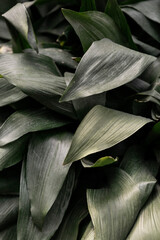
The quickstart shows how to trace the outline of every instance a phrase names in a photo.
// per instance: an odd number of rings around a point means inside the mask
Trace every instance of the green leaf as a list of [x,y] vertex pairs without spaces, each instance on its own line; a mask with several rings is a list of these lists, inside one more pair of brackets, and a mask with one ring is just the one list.
[[158,57],[156,56],[160,55],[160,50],[150,45],[143,42],[136,38],[137,37],[132,36],[133,40],[138,47],[141,51],[147,54],[152,55]]
[[121,31],[124,35],[126,39],[126,42],[128,42],[128,46],[131,48],[136,50],[137,49],[132,39],[131,32],[129,26],[125,17],[122,11],[117,2],[117,0],[108,0],[107,3],[105,11],[115,22]]
[[30,142],[29,147],[27,158],[27,168],[26,166],[27,183],[31,205],[31,212],[33,220],[36,225],[41,228],[44,222],[45,217],[56,199],[64,182],[70,167],[70,165],[66,166],[63,166],[63,162],[69,149],[71,143],[72,137],[72,133],[64,131],[59,131],[39,133],[34,135]]
[[16,240],[17,238],[16,225],[14,225],[12,226],[7,228],[0,232],[0,238],[4,240]]
[[88,49],[94,41],[99,40],[104,38],[108,38],[112,40],[114,42],[124,45],[126,45],[125,39],[115,23],[114,22],[111,17],[104,13],[96,11],[91,11],[80,13],[71,10],[65,9],[62,10],[62,11],[65,17],[70,24],[71,24],[81,41],[84,51],[87,51]]
[[78,66],[74,77],[62,96],[61,101],[66,101],[84,97],[104,92],[118,87],[127,83],[131,81],[137,77],[156,59],[152,56],[148,55],[138,52],[129,49],[114,43],[106,38],[101,40],[93,43],[92,45],[83,57]]
[[[76,112],[76,114],[81,121],[84,117],[94,106],[99,105],[105,106],[106,100],[106,93],[99,93],[101,94],[92,95],[88,97],[87,97],[72,101],[74,108]],[[65,75],[65,80],[67,87],[73,78],[74,76],[74,74],[67,72],[63,75]]]
[[2,147],[0,147],[0,171],[6,168],[10,167],[16,164],[22,160],[23,156],[23,155],[25,151],[26,146],[28,137],[24,137],[19,139],[18,140],[8,144]]
[[32,48],[38,51],[36,39],[35,35],[30,18],[27,10],[24,4],[19,3],[16,5],[4,14],[3,15],[3,16],[6,20],[7,23],[11,34],[12,35],[13,47],[14,52],[21,52],[23,49],[28,48]]
[[108,165],[109,165],[118,161],[118,158],[114,158],[110,156],[104,156],[106,157],[102,157],[98,159],[95,163],[91,162],[86,159],[84,159],[81,161],[83,166],[83,167],[90,168],[90,167],[93,168],[98,167],[102,167]]
[[44,225],[41,231],[34,225],[30,212],[30,205],[29,196],[27,188],[26,177],[26,169],[25,162],[23,162],[22,172],[21,173],[20,194],[19,212],[17,226],[17,240],[22,240],[20,239],[26,240],[30,239],[39,240],[47,240],[51,238],[54,234],[58,228],[61,222],[65,212],[68,206],[74,185],[75,175],[75,171],[71,168],[64,183],[56,200],[51,209],[46,217],[44,224]]
[[157,174],[159,169],[159,165],[154,157],[153,153],[151,153],[153,154],[148,156],[147,150],[141,146],[134,145],[130,147],[129,148],[125,154],[120,166],[120,167],[128,173],[132,178],[139,188],[142,200],[142,204],[146,201],[152,190],[155,184],[156,180],[155,178]]
[[38,50],[40,51],[39,52],[44,55],[51,57],[55,62],[63,66],[66,66],[73,69],[76,69],[77,65],[76,61],[75,61],[72,59],[73,55],[67,51],[63,50],[64,49],[52,48],[42,48]]
[[133,134],[146,124],[152,121],[151,119],[145,118],[114,110],[100,106],[95,106],[86,116],[81,123],[76,131],[69,151],[64,162],[64,164],[78,160],[83,158],[88,155],[111,147],[122,141],[127,138]]
[[39,108],[41,109],[34,109],[20,110],[13,113],[4,123],[1,127],[0,130],[0,146],[3,146],[7,144],[16,140],[22,136],[30,132],[34,132],[39,131],[56,128],[63,126],[71,122],[67,119],[63,118],[59,115],[58,115],[51,111],[44,108]]
[[88,206],[92,221],[94,226],[95,236],[94,240],[100,240],[98,239],[104,240],[108,239],[113,240],[120,240],[125,239],[134,222],[139,211],[140,201],[140,192],[135,183],[127,173],[120,169],[113,169],[109,171],[108,170],[105,182],[108,186],[100,189],[91,189],[87,190],[87,198]]
[[66,87],[64,79],[61,75],[55,64],[51,58],[43,55],[32,53],[25,53],[23,54],[6,54],[0,55],[0,74],[12,84],[17,87],[21,90],[28,95],[32,97],[44,105],[52,109],[70,116],[74,118],[74,113],[73,107],[71,103],[59,104],[59,98],[63,93]]
[[86,0],[88,1],[84,0],[81,0],[81,6],[80,10],[81,12],[88,11],[93,11],[96,10],[94,11],[98,10],[96,8],[96,4],[95,0]]
[[140,1],[137,3],[131,5],[127,5],[139,11],[148,18],[158,23],[160,23],[160,17],[159,13],[160,7],[160,1],[158,0],[149,0],[145,1]]
[[88,215],[88,211],[86,203],[87,202],[83,199],[78,199],[74,205],[70,210],[68,213],[64,218],[61,225],[54,238],[54,240],[77,240],[78,234],[79,226],[83,219]]
[[155,177],[158,171],[158,165],[154,158],[147,159],[145,154],[146,150],[137,146],[132,146],[126,153],[121,165],[122,170],[117,168],[113,169],[107,169],[105,173],[106,177],[106,181],[104,181],[105,186],[100,189],[91,189],[87,190],[87,198],[89,210],[92,220],[94,226],[95,236],[94,240],[104,239],[117,240],[117,239],[122,240],[126,239],[127,236],[132,227],[141,208],[144,204],[148,198],[156,182]]
[[122,8],[123,12],[124,12],[132,18],[142,29],[154,39],[160,43],[160,39],[159,26],[157,23],[153,22],[148,19],[140,12],[132,8],[128,7],[124,7]]
[[0,198],[0,230],[2,231],[3,229],[16,222],[18,213],[18,207],[19,201],[18,197],[14,197],[2,196]]
[[134,226],[131,231],[131,232],[127,238],[127,240],[133,240],[137,239],[142,240],[148,240],[153,239],[158,240],[160,235],[160,213],[159,209],[160,203],[160,189],[159,185],[157,185],[149,199],[141,211],[136,221]]
[[26,97],[26,94],[25,94],[16,87],[8,82],[6,79],[2,78],[0,78],[0,107],[16,102]]
[[94,240],[94,231],[92,222],[90,222],[85,230],[85,231],[81,239],[82,240]]

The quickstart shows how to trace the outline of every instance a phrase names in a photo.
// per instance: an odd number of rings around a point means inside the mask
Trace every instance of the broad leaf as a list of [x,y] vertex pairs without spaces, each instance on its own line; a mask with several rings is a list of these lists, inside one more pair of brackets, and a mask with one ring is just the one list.
[[10,104],[14,102],[16,102],[26,97],[26,94],[25,94],[16,87],[8,82],[6,79],[2,78],[0,78],[0,107]]
[[160,203],[160,189],[159,185],[157,185],[149,199],[141,211],[136,221],[134,226],[131,231],[131,232],[127,238],[127,240],[133,240],[137,239],[142,240],[149,240],[153,239],[158,240],[160,235],[160,213],[159,209]]
[[30,212],[30,205],[29,196],[27,188],[26,177],[26,170],[25,161],[23,164],[21,176],[20,193],[19,213],[18,217],[17,230],[17,240],[22,240],[20,239],[26,240],[30,239],[39,240],[39,239],[44,240],[48,240],[52,237],[59,226],[65,213],[66,209],[67,209],[74,185],[75,175],[74,169],[71,168],[56,200],[48,214],[44,223],[42,230],[40,230],[34,225]]
[[92,222],[90,222],[85,230],[85,231],[81,239],[82,240],[94,240],[94,231]]
[[149,0],[145,1],[140,1],[137,3],[131,5],[127,5],[139,11],[143,14],[148,18],[158,23],[160,23],[160,17],[159,13],[160,9],[160,1],[158,0]]
[[67,20],[72,26],[80,39],[83,47],[84,51],[87,51],[88,49],[94,41],[99,40],[104,38],[108,38],[112,40],[114,42],[124,45],[126,45],[125,39],[115,23],[112,19],[111,17],[104,13],[96,11],[81,12],[79,13],[71,10],[65,9],[62,10],[62,11],[64,15]]
[[88,113],[79,126],[73,138],[71,146],[64,163],[66,164],[83,158],[88,155],[111,147],[122,141],[127,138],[133,134],[147,123],[151,122],[151,119],[145,118],[114,110],[100,106],[96,106]]
[[107,3],[105,11],[115,22],[121,31],[124,35],[126,39],[126,42],[128,42],[128,46],[133,49],[136,49],[136,47],[132,39],[132,38],[129,26],[125,17],[119,5],[118,4],[117,0],[108,0]]
[[69,67],[70,68],[76,69],[77,65],[76,61],[75,61],[72,59],[73,55],[69,53],[69,52],[62,49],[54,48],[43,48],[39,49],[39,51],[40,53],[50,57],[57,63],[60,65]]
[[53,239],[54,240],[77,240],[78,234],[79,226],[82,220],[88,215],[88,211],[87,207],[86,202],[84,199],[80,199],[78,200],[77,200],[73,207],[72,207],[68,213],[64,218],[60,227],[57,233]]
[[136,146],[130,148],[125,156],[125,158],[122,162],[121,167],[125,170],[118,169],[118,168],[106,170],[106,181],[103,183],[107,185],[100,189],[93,189],[87,190],[87,195],[88,205],[94,227],[95,232],[95,236],[94,240],[102,239],[118,240],[116,239],[122,240],[126,238],[135,221],[140,209],[144,204],[148,198],[157,180],[153,177],[158,173],[158,165],[154,158],[148,160],[145,159],[144,150]]
[[126,7],[121,9],[134,20],[142,29],[154,39],[159,42],[160,42],[160,41],[159,25],[158,24],[153,22],[148,19],[140,12],[132,8]]
[[63,126],[71,122],[67,119],[63,118],[55,113],[51,111],[44,108],[40,108],[42,109],[36,109],[20,110],[13,113],[4,123],[1,127],[0,130],[0,146],[3,146],[9,143],[14,141],[24,135],[30,132],[34,132],[39,131],[56,128]]
[[7,240],[16,240],[17,238],[16,225],[14,225],[12,226],[7,228],[0,232],[0,239]]
[[95,10],[96,12],[96,4],[95,0],[86,0],[88,1],[84,0],[81,0],[81,6],[80,10],[81,12],[88,11],[94,11]]
[[12,36],[13,46],[13,50],[16,52],[20,52],[24,49],[26,48],[30,48],[30,47],[38,51],[36,40],[34,32],[30,18],[27,10],[24,4],[19,3],[16,5],[3,15],[4,19],[5,18]]
[[127,83],[131,81],[137,77],[156,59],[152,56],[148,55],[138,52],[129,49],[114,43],[107,39],[103,39],[92,44],[92,45],[83,57],[78,66],[75,75],[72,80],[68,87],[65,91],[60,101],[66,101],[84,97],[110,90],[118,87]]
[[136,185],[129,175],[125,172],[120,169],[113,169],[107,172],[106,181],[107,187],[99,189],[91,189],[87,190],[87,199],[89,210],[92,220],[94,226],[95,236],[94,240],[107,240],[105,239],[115,240],[119,239],[120,240],[125,239],[135,220],[139,210],[140,202],[140,192]]
[[61,112],[74,118],[73,107],[71,103],[59,104],[59,98],[63,93],[66,87],[64,79],[61,75],[55,64],[51,58],[43,55],[32,53],[25,53],[23,54],[10,54],[0,55],[0,74],[12,84],[17,87],[25,93],[30,96],[34,98],[41,103],[46,106],[54,110]]
[[28,137],[24,137],[19,139],[18,140],[8,144],[2,147],[0,147],[0,171],[4,169],[12,166],[16,164],[21,161],[25,152],[25,150],[27,142]]
[[18,207],[19,201],[18,197],[14,197],[2,196],[0,198],[0,231],[4,230],[3,229],[16,222],[18,214]]
[[34,221],[37,226],[41,228],[44,222],[45,217],[49,211],[56,200],[57,197],[68,173],[70,165],[66,166],[63,166],[63,162],[69,149],[71,143],[72,137],[72,133],[64,131],[60,131],[55,131],[40,133],[34,135],[30,142],[29,147],[27,158],[26,174],[27,176],[27,184],[29,192],[29,196],[31,201],[31,213]]

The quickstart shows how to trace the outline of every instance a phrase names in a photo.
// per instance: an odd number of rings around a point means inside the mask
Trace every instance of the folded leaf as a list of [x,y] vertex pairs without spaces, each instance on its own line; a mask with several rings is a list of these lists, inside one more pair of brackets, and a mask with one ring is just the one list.
[[56,240],[77,240],[78,234],[79,226],[83,219],[88,215],[88,211],[86,203],[87,202],[83,199],[79,199],[64,218],[60,227],[57,233],[53,239]]
[[62,11],[64,15],[67,20],[72,26],[80,39],[83,47],[84,51],[87,51],[88,49],[94,41],[99,40],[104,38],[108,38],[112,40],[112,41],[123,45],[127,44],[124,37],[111,17],[104,13],[96,11],[80,12],[79,13],[68,9],[63,9]]
[[[107,3],[105,10],[105,11],[115,22],[121,31],[124,35],[126,39],[126,42],[128,42],[128,47],[129,47],[136,50],[136,47],[132,39],[131,32],[129,26],[125,17],[119,5],[118,4],[117,0],[108,0]],[[127,44],[126,45],[127,47]]]
[[14,197],[2,196],[0,198],[0,230],[2,231],[3,229],[16,222],[18,214],[18,207],[19,201],[18,197]]
[[77,62],[72,59],[73,56],[69,52],[62,49],[54,48],[43,48],[39,49],[39,51],[40,53],[50,57],[57,63],[63,66],[66,66],[70,68],[76,69],[77,65]]
[[66,101],[84,97],[100,93],[116,88],[125,84],[131,81],[137,77],[156,59],[155,57],[138,52],[129,49],[114,43],[108,39],[104,39],[93,43],[92,45],[86,53],[82,58],[78,66],[74,77],[62,96],[61,101]]
[[111,147],[122,141],[127,138],[133,134],[147,123],[151,122],[151,119],[145,118],[114,110],[100,106],[95,106],[86,116],[81,123],[75,133],[71,146],[64,163],[66,164],[83,158],[88,155]]
[[20,195],[19,212],[17,226],[17,240],[22,240],[20,239],[26,240],[30,239],[39,240],[47,240],[51,238],[53,236],[60,224],[67,208],[69,203],[73,188],[74,187],[75,173],[74,169],[70,169],[66,179],[55,202],[52,206],[49,212],[46,217],[42,230],[40,230],[35,226],[31,216],[30,209],[30,205],[29,196],[27,188],[26,177],[26,169],[25,162],[23,162],[23,165],[21,174],[20,191]]
[[109,156],[104,156],[106,157],[102,157],[98,159],[94,164],[93,162],[86,160],[88,159],[84,159],[80,162],[82,162],[83,167],[88,168],[103,167],[107,165],[109,165],[117,161],[119,159],[115,158],[115,160],[113,157]]
[[160,40],[159,25],[157,23],[153,22],[145,17],[142,13],[132,8],[128,7],[124,7],[123,9],[122,7],[123,12],[124,12],[132,18],[142,29],[154,39],[159,42],[160,42]]
[[133,240],[137,239],[142,240],[149,240],[153,239],[158,240],[160,235],[160,213],[159,209],[160,203],[160,189],[159,185],[157,185],[149,199],[141,211],[136,221],[134,226],[131,231],[131,232],[127,238],[127,240]]
[[61,75],[58,69],[53,61],[50,57],[38,54],[32,53],[14,54],[6,54],[0,55],[0,74],[12,84],[17,87],[25,93],[30,96],[34,98],[41,103],[46,106],[52,109],[66,114],[74,118],[73,107],[71,103],[59,104],[59,98],[63,93],[66,87],[64,79]]
[[0,238],[4,240],[16,240],[17,238],[16,225],[14,225],[12,226],[7,228],[0,232]]
[[4,123],[1,127],[0,130],[0,146],[3,146],[9,143],[14,141],[24,135],[30,132],[34,132],[39,131],[56,128],[63,126],[69,123],[69,120],[61,117],[60,115],[44,108],[40,108],[42,109],[36,109],[21,110],[17,111],[10,116]]
[[70,165],[66,166],[63,166],[63,162],[69,149],[71,143],[72,137],[72,133],[60,130],[62,131],[55,131],[40,133],[36,133],[33,137],[30,142],[29,147],[27,158],[26,172],[27,178],[27,184],[29,192],[29,196],[31,203],[31,212],[34,223],[41,229],[44,222],[45,217],[49,211],[56,200],[64,182],[70,167]]
[[19,3],[16,5],[4,14],[3,15],[4,19],[5,18],[12,36],[13,44],[13,48],[15,52],[21,52],[23,49],[31,47],[37,51],[38,51],[35,34],[33,29],[31,21],[27,10],[24,4]]
[[0,171],[4,169],[12,166],[16,164],[22,160],[25,149],[27,144],[28,136],[21,138],[16,141],[13,142],[6,145],[2,147],[0,147]]
[[13,85],[9,83],[6,79],[2,78],[0,78],[0,107],[16,102],[26,97],[26,94],[25,94],[19,89]]
[[159,0],[149,0],[145,1],[140,1],[137,3],[133,3],[135,4],[127,5],[139,11],[143,14],[148,18],[158,23],[160,23],[160,17],[159,12],[160,8],[160,4]]
[[112,240],[118,240],[116,239],[122,240],[126,239],[126,237],[134,222],[139,211],[140,201],[140,192],[136,185],[130,176],[125,172],[120,169],[113,169],[107,172],[106,181],[107,187],[99,189],[91,189],[87,190],[87,199],[90,215],[91,213],[91,218],[94,226],[95,236],[94,240],[100,240],[98,239],[105,240],[107,239]]

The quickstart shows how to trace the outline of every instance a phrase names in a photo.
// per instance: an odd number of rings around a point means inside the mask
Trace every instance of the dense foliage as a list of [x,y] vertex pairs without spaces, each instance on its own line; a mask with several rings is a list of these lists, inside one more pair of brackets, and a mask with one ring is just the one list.
[[0,239],[5,240],[138,240],[160,240],[160,197],[159,174],[160,152],[160,57],[160,0],[35,0],[30,2],[14,0],[5,0],[0,6],[0,125]]

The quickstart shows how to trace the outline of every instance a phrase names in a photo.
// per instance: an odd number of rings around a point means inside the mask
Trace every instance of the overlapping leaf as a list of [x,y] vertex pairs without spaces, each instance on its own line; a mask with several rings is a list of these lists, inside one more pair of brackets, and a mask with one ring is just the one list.
[[65,101],[72,100],[104,92],[118,87],[127,83],[131,81],[140,75],[156,58],[121,46],[107,39],[104,39],[99,41],[94,42],[84,56],[78,66],[74,77],[62,96],[61,101]]
[[127,138],[133,134],[147,123],[151,122],[151,120],[146,118],[125,113],[100,106],[96,106],[88,113],[79,126],[73,138],[72,144],[70,149],[65,160],[64,164],[71,162],[81,159],[86,156],[93,153],[109,148],[113,146]]
[[64,182],[71,165],[63,166],[63,162],[69,149],[71,143],[72,137],[72,133],[65,131],[56,131],[54,132],[47,132],[35,134],[31,140],[29,147],[27,158],[26,172],[27,180],[27,184],[29,192],[29,196],[31,201],[31,213],[34,221],[37,226],[41,228],[44,222],[45,217],[49,211],[56,200],[59,193]]
[[0,55],[0,74],[12,84],[17,87],[25,93],[30,96],[34,98],[43,104],[50,108],[74,117],[73,107],[71,103],[59,104],[59,98],[65,90],[66,86],[64,79],[61,75],[55,64],[51,58],[43,55],[32,53],[26,53],[22,54],[10,54]]
[[3,146],[9,143],[14,141],[24,135],[30,132],[40,131],[50,129],[57,128],[65,125],[69,123],[69,120],[61,117],[62,116],[58,115],[51,111],[44,108],[40,108],[42,109],[34,109],[20,110],[13,113],[4,123],[1,127],[0,130],[0,146]]
[[94,41],[99,40],[104,38],[108,38],[112,40],[112,41],[120,44],[125,45],[126,43],[125,39],[115,23],[112,19],[111,17],[104,13],[96,11],[81,12],[79,13],[71,10],[65,9],[62,10],[62,11],[64,15],[67,20],[72,26],[80,39],[83,47],[84,51],[87,51],[88,49]]
[[24,4],[19,3],[16,5],[3,15],[4,19],[5,18],[12,36],[13,46],[14,51],[17,52],[21,52],[23,49],[31,47],[37,51],[38,51],[36,40],[36,39],[32,25],[29,15],[26,8]]
[[75,175],[74,169],[70,169],[70,170],[61,190],[55,202],[51,208],[47,216],[46,217],[42,230],[39,230],[34,223],[30,213],[30,205],[29,196],[27,188],[26,175],[26,168],[25,163],[24,161],[21,175],[20,194],[19,213],[18,217],[17,230],[17,240],[22,240],[20,239],[26,240],[30,239],[39,240],[39,239],[44,240],[49,240],[53,236],[60,224],[67,208],[69,203],[73,188],[74,185]]

